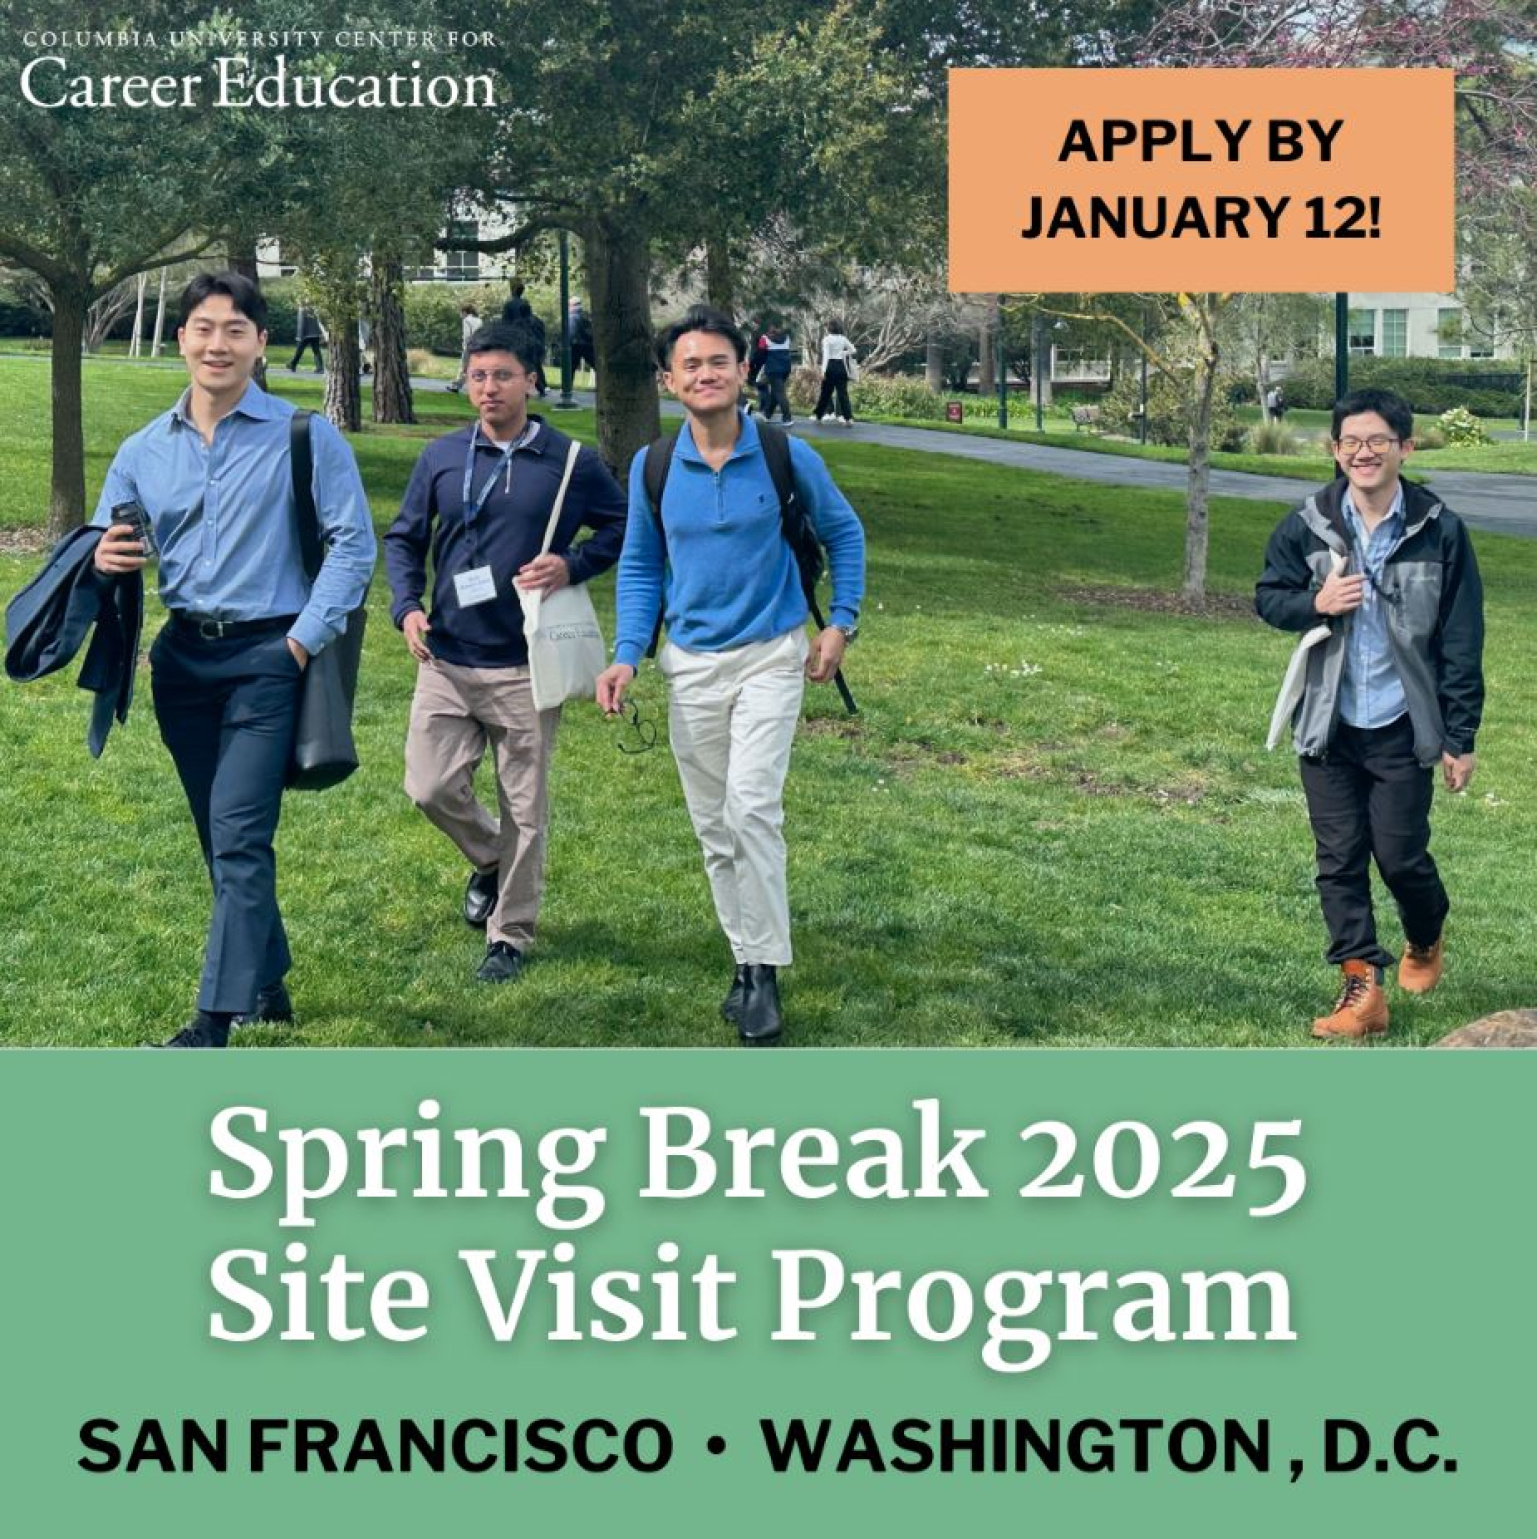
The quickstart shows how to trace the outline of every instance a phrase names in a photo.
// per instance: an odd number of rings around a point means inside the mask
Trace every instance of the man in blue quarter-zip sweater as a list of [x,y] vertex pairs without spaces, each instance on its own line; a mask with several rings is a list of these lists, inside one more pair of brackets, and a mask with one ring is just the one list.
[[[505,983],[518,976],[534,933],[542,893],[549,768],[560,711],[534,709],[519,590],[549,592],[594,578],[615,564],[623,537],[625,506],[621,489],[593,448],[579,449],[548,552],[541,551],[573,441],[526,411],[543,349],[528,328],[495,323],[480,328],[466,346],[466,379],[477,423],[431,443],[419,459],[385,543],[386,568],[392,592],[392,615],[419,667],[406,745],[406,793],[448,837],[472,867],[462,909],[466,922],[487,931],[487,948],[476,975],[482,982]],[[489,744],[494,756],[500,813],[494,818],[474,793],[473,776]],[[423,605],[429,551],[434,562],[431,621]],[[576,543],[584,525],[592,537]]]
[[652,508],[645,481],[646,450],[635,456],[629,482],[630,517],[619,565],[615,662],[597,680],[598,705],[616,712],[662,617],[668,633],[658,663],[670,686],[669,735],[720,921],[737,965],[722,1011],[747,1045],[773,1045],[783,1032],[776,970],[792,962],[781,798],[806,678],[831,680],[855,631],[864,587],[864,536],[860,522],[815,452],[799,441],[788,442],[797,495],[827,553],[833,586],[830,623],[811,642],[805,634],[808,608],[757,425],[737,408],[747,372],[747,341],[727,315],[698,306],[662,334],[657,350],[665,384],[686,409],[658,510]]
[[312,490],[327,549],[313,585],[306,576],[292,488],[291,405],[264,392],[251,378],[266,343],[266,304],[255,284],[235,273],[196,276],[181,296],[178,341],[191,381],[177,405],[123,443],[108,471],[93,523],[105,529],[93,561],[103,583],[144,567],[147,556],[133,527],[117,511],[136,502],[144,511],[159,560],[159,591],[171,617],[150,650],[152,692],[159,729],[183,783],[212,881],[213,905],[195,1018],[164,1047],[225,1047],[232,1022],[292,1020],[285,980],[291,957],[276,898],[275,836],[292,743],[301,675],[312,657],[338,637],[365,593],[376,553],[367,501],[352,452],[329,421],[311,420]]
[[1450,903],[1429,848],[1434,767],[1439,764],[1448,791],[1462,792],[1472,779],[1484,696],[1482,588],[1471,543],[1463,523],[1428,490],[1402,481],[1399,470],[1413,449],[1413,412],[1401,397],[1369,388],[1346,397],[1333,407],[1332,445],[1342,476],[1284,518],[1271,536],[1256,596],[1259,615],[1278,629],[1304,633],[1275,716],[1277,732],[1289,716],[1316,847],[1317,886],[1331,942],[1326,960],[1341,967],[1342,983],[1333,1011],[1312,1022],[1315,1038],[1357,1040],[1386,1033],[1389,1018],[1382,971],[1397,960],[1378,940],[1371,900],[1370,862],[1374,860],[1399,909],[1406,944],[1396,977],[1403,991],[1420,995],[1435,987],[1443,971],[1443,929]]

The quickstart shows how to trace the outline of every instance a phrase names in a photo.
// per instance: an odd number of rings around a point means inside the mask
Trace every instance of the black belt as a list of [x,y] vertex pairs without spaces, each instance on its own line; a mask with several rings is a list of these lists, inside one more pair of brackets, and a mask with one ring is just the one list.
[[285,632],[290,628],[296,616],[284,616],[247,620],[227,620],[191,612],[172,611],[171,620],[181,632],[206,640],[232,639]]

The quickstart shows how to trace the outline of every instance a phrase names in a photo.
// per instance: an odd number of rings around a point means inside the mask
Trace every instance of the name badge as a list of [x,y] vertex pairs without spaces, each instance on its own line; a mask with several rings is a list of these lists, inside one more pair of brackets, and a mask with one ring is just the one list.
[[461,608],[469,608],[496,598],[496,589],[491,569],[488,565],[470,569],[455,576],[456,597]]

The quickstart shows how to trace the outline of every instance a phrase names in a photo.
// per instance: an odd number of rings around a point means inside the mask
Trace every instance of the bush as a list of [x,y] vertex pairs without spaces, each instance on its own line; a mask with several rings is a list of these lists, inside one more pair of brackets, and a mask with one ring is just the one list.
[[[403,299],[407,346],[426,349],[435,353],[458,357],[462,347],[460,304],[471,302],[483,323],[500,317],[501,308],[509,294],[503,283],[474,285],[438,283],[406,284]],[[530,302],[546,322],[548,347],[556,348],[559,329],[543,311],[536,296],[530,296]]]
[[[1484,374],[1513,372],[1514,364],[1449,359],[1361,357],[1350,360],[1350,388],[1386,388],[1404,397],[1416,412],[1435,415],[1460,405],[1475,415],[1488,417],[1517,416],[1520,412],[1520,391],[1471,387],[1458,381]],[[1285,379],[1283,388],[1288,406],[1328,410],[1334,405],[1334,366],[1332,358],[1309,360],[1296,366]]]
[[52,316],[42,302],[22,293],[12,283],[0,283],[0,335],[7,337],[52,337]]
[[264,280],[261,286],[268,308],[268,335],[270,345],[292,347],[296,345],[298,297],[297,281],[293,277]]
[[1300,454],[1302,446],[1281,421],[1265,420],[1251,428],[1244,438],[1244,448],[1253,454],[1286,456]]
[[923,380],[910,376],[865,375],[850,388],[851,402],[857,416],[891,416],[923,421],[945,421],[945,403],[948,397],[929,388]]
[[[1191,403],[1189,390],[1163,373],[1150,371],[1148,379],[1148,442],[1186,449],[1189,444]],[[1102,400],[1101,426],[1107,431],[1133,437],[1139,435],[1140,376],[1128,369]],[[1236,419],[1225,382],[1220,379],[1214,393],[1210,439],[1212,449],[1237,450],[1243,446],[1243,429]]]
[[1492,439],[1473,414],[1464,407],[1456,407],[1440,413],[1439,424],[1443,444],[1452,447],[1480,446],[1491,443]]

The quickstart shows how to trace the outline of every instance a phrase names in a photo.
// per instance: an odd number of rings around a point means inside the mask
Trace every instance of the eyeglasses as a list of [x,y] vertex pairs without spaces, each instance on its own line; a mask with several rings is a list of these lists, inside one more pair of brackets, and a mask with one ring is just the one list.
[[1352,436],[1348,436],[1338,440],[1336,446],[1341,453],[1347,456],[1355,455],[1364,448],[1374,453],[1381,453],[1391,446],[1396,446],[1402,441],[1398,438],[1382,435],[1373,435],[1364,439]]
[[488,371],[483,369],[469,371],[466,376],[469,382],[478,385],[491,381],[500,384],[507,384],[527,378],[526,372],[501,369]]
[[621,739],[617,743],[620,752],[633,755],[645,753],[655,747],[657,735],[656,726],[654,722],[641,717],[638,705],[631,699],[621,710],[636,738],[636,744],[632,746]]

